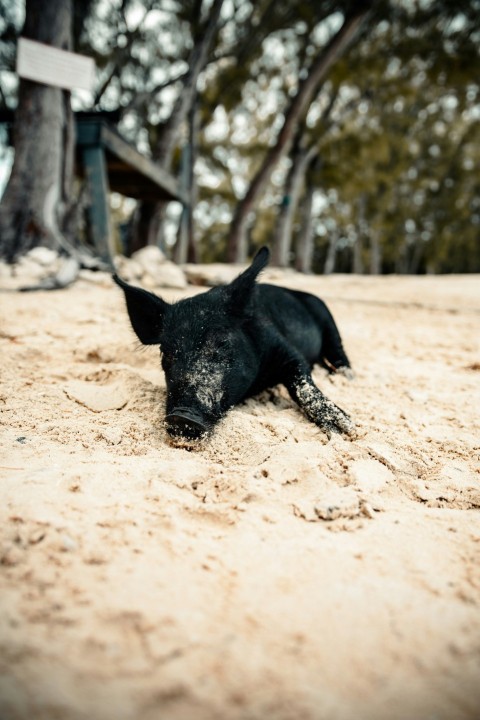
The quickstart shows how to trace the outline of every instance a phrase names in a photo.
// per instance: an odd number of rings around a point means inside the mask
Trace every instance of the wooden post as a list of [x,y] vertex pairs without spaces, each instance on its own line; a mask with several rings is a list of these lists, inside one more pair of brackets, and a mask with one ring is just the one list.
[[112,245],[112,239],[109,206],[109,186],[104,152],[102,147],[88,146],[83,148],[83,159],[90,196],[89,213],[92,237],[96,248],[102,260],[109,264],[113,269],[113,261],[114,249]]

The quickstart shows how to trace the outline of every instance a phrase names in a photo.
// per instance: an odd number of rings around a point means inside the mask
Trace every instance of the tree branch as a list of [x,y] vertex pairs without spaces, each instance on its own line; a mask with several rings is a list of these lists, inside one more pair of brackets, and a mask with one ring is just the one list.
[[298,90],[284,116],[284,122],[275,144],[267,154],[260,168],[252,181],[244,198],[237,206],[232,222],[228,242],[228,259],[232,262],[243,262],[246,258],[246,231],[247,219],[254,208],[270,177],[273,170],[280,158],[289,152],[297,125],[311,103],[314,93],[318,92],[319,86],[336,60],[343,54],[358,32],[370,9],[371,2],[362,2],[355,12],[345,18],[343,25],[326,46],[317,56],[311,66],[308,75],[300,84]]

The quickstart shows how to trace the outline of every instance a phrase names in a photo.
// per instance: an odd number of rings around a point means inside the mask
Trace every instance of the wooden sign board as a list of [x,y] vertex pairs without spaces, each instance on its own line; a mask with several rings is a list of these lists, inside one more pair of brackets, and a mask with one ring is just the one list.
[[92,91],[95,78],[95,64],[92,58],[69,52],[21,37],[18,41],[17,58],[17,72],[20,77],[44,84],[71,90],[76,88]]

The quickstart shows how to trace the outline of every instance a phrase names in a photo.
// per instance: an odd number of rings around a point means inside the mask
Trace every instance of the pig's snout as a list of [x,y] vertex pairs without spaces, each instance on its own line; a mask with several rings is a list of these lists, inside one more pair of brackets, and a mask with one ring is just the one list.
[[173,437],[181,437],[190,440],[198,440],[208,432],[208,426],[200,416],[193,410],[185,408],[176,408],[166,416],[165,420],[167,433]]

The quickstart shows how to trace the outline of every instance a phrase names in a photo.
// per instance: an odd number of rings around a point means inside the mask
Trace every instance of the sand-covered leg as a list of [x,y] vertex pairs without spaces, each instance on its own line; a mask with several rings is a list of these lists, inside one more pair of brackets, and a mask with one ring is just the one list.
[[291,396],[304,412],[308,419],[314,423],[329,435],[334,432],[338,433],[355,434],[355,425],[348,415],[340,408],[323,394],[315,384],[310,372],[307,368],[299,366],[284,382]]

